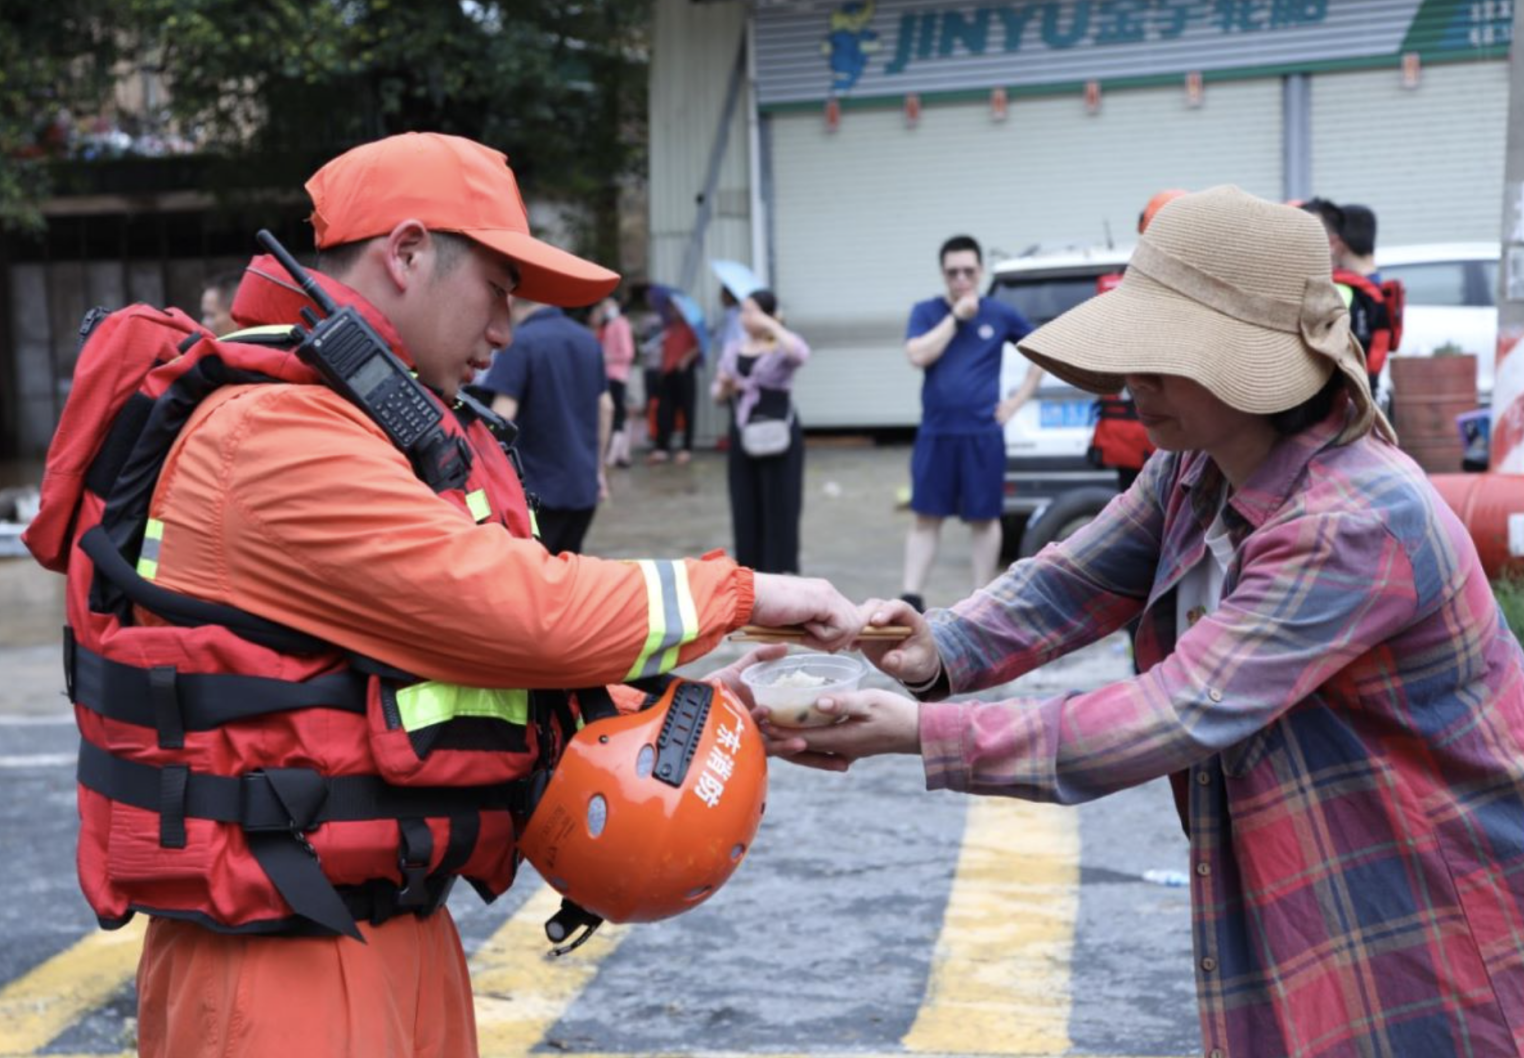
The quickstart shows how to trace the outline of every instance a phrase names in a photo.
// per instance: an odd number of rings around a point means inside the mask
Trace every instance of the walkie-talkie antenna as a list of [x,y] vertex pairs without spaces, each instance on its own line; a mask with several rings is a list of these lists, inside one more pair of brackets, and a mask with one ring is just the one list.
[[326,316],[331,316],[338,311],[338,306],[307,271],[303,268],[282,244],[268,230],[262,229],[257,232],[256,238],[277,260]]

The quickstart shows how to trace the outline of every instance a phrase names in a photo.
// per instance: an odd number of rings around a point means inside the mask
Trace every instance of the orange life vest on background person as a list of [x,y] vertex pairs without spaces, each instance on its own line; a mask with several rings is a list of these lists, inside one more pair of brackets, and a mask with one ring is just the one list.
[[1351,319],[1351,330],[1365,351],[1368,374],[1380,374],[1389,355],[1400,347],[1405,306],[1405,288],[1400,280],[1390,279],[1378,283],[1352,270],[1337,268],[1331,273],[1334,283],[1347,287],[1351,293],[1348,307]]
[[1099,396],[1095,403],[1096,424],[1091,443],[1090,456],[1092,463],[1101,467],[1140,470],[1154,450],[1132,401],[1118,394]]
[[[1117,394],[1100,396],[1094,404],[1095,427],[1088,454],[1091,464],[1107,468],[1140,470],[1154,449],[1130,399]],[[1150,201],[1144,217],[1151,220],[1153,213],[1184,192],[1162,192]],[[1097,293],[1102,294],[1114,289],[1121,284],[1122,273],[1108,273],[1097,278]]]
[[[80,734],[78,870],[85,896],[103,926],[116,929],[138,912],[190,920],[219,931],[339,933],[359,938],[355,920],[434,911],[462,875],[489,901],[509,887],[516,869],[515,816],[525,812],[532,782],[550,771],[575,720],[561,692],[468,688],[419,679],[245,612],[155,586],[161,527],[148,514],[164,459],[201,400],[223,385],[321,385],[318,375],[291,353],[290,327],[220,342],[179,311],[137,306],[87,318],[74,383],[47,458],[40,511],[24,539],[43,566],[67,574],[66,672]],[[465,483],[438,494],[475,522],[528,538],[531,522],[521,484],[480,408],[455,406],[443,416],[446,433],[464,442],[471,460]]]

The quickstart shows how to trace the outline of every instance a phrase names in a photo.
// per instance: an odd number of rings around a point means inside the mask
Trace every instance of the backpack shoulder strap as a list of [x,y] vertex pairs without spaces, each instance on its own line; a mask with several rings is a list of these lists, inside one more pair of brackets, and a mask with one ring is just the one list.
[[1356,272],[1345,269],[1335,269],[1332,278],[1335,283],[1346,285],[1369,300],[1377,304],[1384,304],[1385,300],[1382,289],[1375,284],[1367,277]]
[[276,347],[293,347],[300,343],[300,336],[290,324],[272,324],[244,328],[219,337],[220,341]]

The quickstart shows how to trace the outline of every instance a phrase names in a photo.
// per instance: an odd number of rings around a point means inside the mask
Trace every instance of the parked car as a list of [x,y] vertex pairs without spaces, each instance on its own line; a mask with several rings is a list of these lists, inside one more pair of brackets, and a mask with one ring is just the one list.
[[[1004,500],[1005,541],[1009,553],[1023,557],[1034,554],[1049,542],[1063,538],[1093,517],[1116,494],[1116,472],[1095,467],[1086,458],[1094,427],[1094,397],[1048,375],[1036,396],[1006,426],[1007,459]],[[1381,277],[1402,279],[1406,293],[1403,341],[1395,356],[1427,356],[1446,343],[1477,354],[1479,403],[1488,406],[1492,393],[1497,324],[1496,296],[1499,247],[1495,242],[1392,246],[1378,251]],[[1096,294],[1099,277],[1124,271],[1131,246],[1032,253],[992,264],[989,294],[1015,306],[1037,327]],[[1029,362],[1008,345],[1002,369],[1001,394],[1013,393],[1024,377]],[[1382,372],[1381,397],[1389,402],[1391,393],[1388,372]]]
[[[1377,260],[1382,279],[1400,279],[1405,288],[1404,332],[1397,356],[1429,356],[1441,345],[1451,344],[1477,356],[1477,377],[1480,405],[1489,405],[1493,387],[1497,324],[1497,272],[1500,253],[1498,243],[1452,243],[1378,247]],[[1389,372],[1383,371],[1380,389],[1383,397],[1390,397]]]
[[[1007,553],[1025,558],[1049,543],[1063,538],[1096,515],[1116,493],[1116,471],[1093,466],[1087,457],[1094,426],[1095,397],[1047,375],[1037,393],[1006,425],[1006,464],[1003,518]],[[1097,293],[1099,277],[1122,271],[1131,252],[1131,248],[1093,248],[1029,254],[992,263],[989,295],[1016,307],[1034,326],[1040,326]],[[1019,387],[1030,363],[1011,346],[1005,348],[1000,392],[1007,395]]]

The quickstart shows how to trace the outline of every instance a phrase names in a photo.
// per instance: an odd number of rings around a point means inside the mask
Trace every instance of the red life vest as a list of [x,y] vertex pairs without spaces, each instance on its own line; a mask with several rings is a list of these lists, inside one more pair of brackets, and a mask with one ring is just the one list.
[[[290,327],[270,345],[218,340],[179,311],[135,306],[112,314],[88,316],[72,389],[48,456],[40,511],[25,540],[43,566],[67,574],[66,670],[80,733],[78,869],[84,894],[104,927],[119,928],[137,911],[191,920],[218,931],[336,933],[359,937],[355,919],[430,912],[443,901],[455,877],[464,875],[489,901],[509,886],[516,870],[515,814],[523,811],[532,784],[547,779],[572,720],[563,693],[455,687],[418,679],[248,613],[155,586],[157,543],[148,505],[170,446],[202,398],[222,384],[322,384],[291,352]],[[494,522],[519,538],[531,535],[525,495],[479,404],[445,412],[445,429],[468,445],[471,465],[464,485],[438,494],[478,523]],[[363,307],[382,335],[395,335],[373,311]],[[325,280],[341,301],[355,295]]]
[[1140,470],[1154,449],[1131,401],[1117,394],[1099,396],[1096,402],[1096,424],[1092,439],[1091,450],[1092,462],[1103,467]]
[[[1097,466],[1121,469],[1140,470],[1154,450],[1131,400],[1118,394],[1100,396],[1095,403],[1096,424],[1088,454],[1091,462]],[[1124,273],[1110,273],[1097,277],[1097,293],[1102,294],[1119,287]]]

